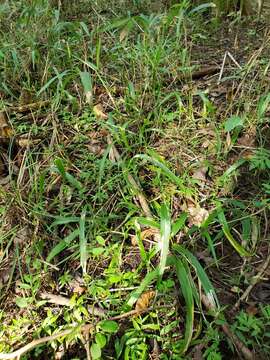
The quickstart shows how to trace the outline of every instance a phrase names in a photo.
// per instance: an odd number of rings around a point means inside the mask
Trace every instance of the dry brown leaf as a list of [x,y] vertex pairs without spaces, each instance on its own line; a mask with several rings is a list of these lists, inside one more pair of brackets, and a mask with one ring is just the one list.
[[24,138],[20,138],[17,140],[17,144],[21,147],[23,148],[27,148],[31,146],[32,146],[41,142],[41,139],[36,139],[32,140],[34,139]]
[[105,152],[103,144],[98,140],[92,139],[91,139],[87,145],[87,149],[88,148],[90,152],[96,155],[101,155]]
[[18,230],[14,239],[14,243],[18,245],[25,244],[29,239],[29,238],[31,235],[29,228],[25,227]]
[[85,94],[85,96],[87,103],[91,105],[93,100],[93,92],[91,91],[86,91]]
[[119,41],[122,42],[127,36],[129,32],[129,28],[127,27],[125,27],[120,33],[119,37]]
[[144,292],[139,298],[136,303],[135,309],[138,313],[148,308],[151,301],[156,294],[156,293],[157,292],[149,290],[151,291]]
[[8,121],[7,116],[5,111],[1,111],[0,114],[0,129],[4,128],[4,127],[8,126]]
[[32,94],[28,89],[22,89],[19,99],[19,103],[20,105],[24,105],[28,104],[33,103]]
[[108,117],[107,113],[106,115],[103,108],[101,104],[98,104],[93,107],[93,111],[97,119],[104,120],[108,118]]
[[52,303],[56,305],[67,306],[71,306],[72,304],[70,299],[66,297],[59,295],[55,295],[51,293],[49,293],[43,292],[45,293],[41,293],[40,296],[43,299],[48,301],[46,302]]
[[[142,241],[153,241],[158,243],[160,240],[160,231],[157,229],[152,228],[148,228],[144,230],[143,230],[140,235]],[[131,242],[132,246],[137,246],[138,244],[137,236],[136,235],[132,235],[131,238]]]
[[256,131],[257,131],[255,126],[253,126],[245,132],[245,134],[239,138],[238,137],[237,144],[237,145],[245,147],[255,147],[256,145]]
[[207,166],[203,166],[199,168],[194,171],[192,177],[193,179],[198,181],[198,183],[204,185],[202,184],[206,182],[206,175],[208,168]]
[[190,226],[194,225],[197,226],[201,226],[204,221],[208,218],[209,214],[209,212],[205,209],[199,206],[199,205],[192,204],[188,206],[187,210],[189,214],[189,224]]
[[69,284],[69,286],[72,292],[77,294],[82,295],[86,290],[83,279],[78,277],[73,278]]
[[0,114],[0,137],[5,138],[11,138],[9,137],[13,136],[13,131],[8,122],[8,120],[7,115],[5,111],[1,111]]

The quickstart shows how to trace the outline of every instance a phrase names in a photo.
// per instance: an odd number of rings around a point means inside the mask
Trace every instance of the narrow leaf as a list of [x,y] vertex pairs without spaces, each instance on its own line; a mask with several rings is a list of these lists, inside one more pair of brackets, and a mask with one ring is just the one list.
[[160,255],[159,272],[159,276],[162,277],[165,269],[168,254],[169,250],[169,246],[171,230],[171,221],[169,211],[166,205],[162,204],[160,212],[160,216],[161,220],[160,225],[160,248],[161,252]]

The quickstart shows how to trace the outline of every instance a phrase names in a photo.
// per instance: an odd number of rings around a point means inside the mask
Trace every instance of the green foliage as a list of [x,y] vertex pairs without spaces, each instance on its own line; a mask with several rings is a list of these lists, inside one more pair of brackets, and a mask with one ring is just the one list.
[[[153,11],[154,1],[112,1],[109,6],[107,1],[65,2],[36,0],[32,1],[7,1],[0,5],[0,74],[1,110],[8,111],[10,127],[15,131],[11,139],[1,136],[0,233],[0,280],[2,307],[0,315],[0,352],[10,352],[29,341],[76,326],[70,335],[42,345],[24,357],[31,358],[49,356],[61,345],[66,349],[79,349],[81,342],[80,326],[86,323],[95,324],[89,336],[91,358],[146,359],[154,356],[154,344],[160,351],[160,359],[186,359],[198,343],[204,344],[203,357],[207,359],[221,359],[225,339],[219,328],[221,307],[217,294],[227,288],[239,290],[250,280],[252,262],[232,264],[238,271],[227,272],[231,252],[235,252],[239,261],[254,254],[259,246],[268,209],[270,154],[266,143],[254,151],[252,156],[245,157],[236,140],[252,126],[267,128],[269,98],[259,87],[254,94],[248,81],[255,76],[251,62],[243,74],[233,74],[230,78],[244,86],[243,99],[226,96],[226,108],[217,107],[213,88],[201,89],[210,78],[200,79],[198,87],[192,75],[196,69],[193,50],[211,44],[211,35],[224,29],[211,19],[212,2],[194,3],[187,0],[172,4],[161,4]],[[264,306],[257,318],[240,312],[233,325],[233,330],[247,346],[255,348],[260,342],[268,340],[269,308]],[[241,181],[235,191],[225,191],[226,185],[240,177],[245,167],[249,169],[249,179],[256,178],[260,192],[242,197]],[[135,308],[138,301],[148,290],[156,292],[147,312],[134,317],[123,317],[119,322],[110,320]],[[45,100],[48,106],[26,114],[11,110],[21,106],[22,89],[29,89],[34,102]],[[68,305],[52,304],[40,298],[43,291],[67,297]],[[211,324],[201,303],[202,294],[208,301],[216,318]],[[139,202],[143,195],[152,214],[146,218]],[[193,220],[203,208],[209,216],[201,222]],[[99,117],[95,111],[97,104],[102,107],[103,116]],[[25,226],[29,232],[20,237],[20,232]],[[20,145],[21,139],[29,141],[26,147]],[[2,277],[2,262],[8,273]],[[236,162],[230,157],[232,153],[238,155]],[[12,315],[19,310],[18,318]]]

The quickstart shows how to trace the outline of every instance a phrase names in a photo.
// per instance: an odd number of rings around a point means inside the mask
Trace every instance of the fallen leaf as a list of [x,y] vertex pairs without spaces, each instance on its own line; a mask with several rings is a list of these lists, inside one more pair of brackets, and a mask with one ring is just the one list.
[[189,224],[190,226],[194,225],[199,227],[205,222],[209,215],[209,212],[205,209],[199,206],[191,203],[187,208],[187,209],[189,216]]
[[19,138],[17,141],[18,145],[23,148],[27,148],[36,144],[40,143],[41,141],[41,139],[35,139],[35,140],[27,138]]
[[[146,241],[159,243],[160,239],[160,231],[157,229],[151,228],[147,228],[140,233],[140,237],[142,241]],[[132,235],[131,238],[131,242],[132,246],[137,246],[138,244],[138,242],[137,235]]]
[[258,314],[259,310],[255,305],[256,304],[252,304],[250,305],[246,308],[246,312],[250,315],[253,316]]
[[78,277],[76,277],[69,282],[69,286],[72,292],[76,294],[81,295],[86,291],[86,287],[84,286],[84,282],[82,278]]
[[8,122],[8,120],[7,115],[5,111],[1,111],[0,114],[0,137],[5,138],[11,138],[9,137],[13,136],[13,131]]
[[26,227],[25,227],[18,230],[14,239],[14,243],[19,245],[24,244],[26,243],[30,236],[30,232],[28,228]]
[[60,295],[56,295],[49,293],[48,293],[45,292],[40,294],[40,297],[50,303],[52,303],[56,305],[67,306],[71,306],[72,304],[71,300],[68,298]]
[[19,99],[19,103],[20,105],[24,105],[29,104],[33,102],[32,95],[32,93],[27,89],[22,89]]
[[193,173],[192,178],[197,181],[200,185],[204,185],[204,184],[206,181],[206,175],[208,168],[207,166],[201,166],[200,168],[196,169]]
[[98,140],[92,139],[88,142],[90,143],[86,145],[90,152],[96,155],[101,155],[105,152],[103,144]]
[[99,119],[104,120],[108,118],[108,117],[107,113],[106,115],[103,108],[101,104],[98,104],[93,107],[93,111],[97,119]]
[[239,137],[237,141],[237,145],[245,147],[255,147],[256,145],[256,131],[257,131],[255,126],[251,126],[241,137]]
[[139,313],[144,310],[148,308],[150,303],[150,302],[156,294],[156,293],[157,292],[149,290],[151,291],[144,292],[139,298],[136,303],[135,310]]

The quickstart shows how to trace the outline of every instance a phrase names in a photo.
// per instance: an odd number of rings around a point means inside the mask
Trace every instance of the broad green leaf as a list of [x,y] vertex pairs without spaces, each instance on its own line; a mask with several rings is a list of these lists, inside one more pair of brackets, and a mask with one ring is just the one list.
[[96,343],[101,347],[99,348],[103,348],[106,344],[107,340],[105,335],[101,333],[97,333],[95,336],[95,339]]
[[93,360],[96,360],[101,358],[101,350],[100,346],[96,343],[93,343],[90,348],[90,352]]
[[117,322],[110,320],[105,320],[103,321],[102,321],[98,324],[101,329],[105,332],[110,333],[115,333],[117,332],[119,327]]
[[85,96],[88,103],[91,104],[92,102],[92,95],[93,97],[92,88],[92,81],[90,73],[86,71],[84,71],[79,73],[84,90]]
[[25,308],[29,306],[29,302],[30,304],[33,299],[30,297],[17,297],[16,300],[16,305],[20,307],[21,308]]
[[226,120],[224,125],[225,129],[225,131],[229,132],[233,130],[237,127],[239,126],[243,126],[243,119],[241,117],[237,116],[233,115],[235,116],[232,116],[228,119]]

